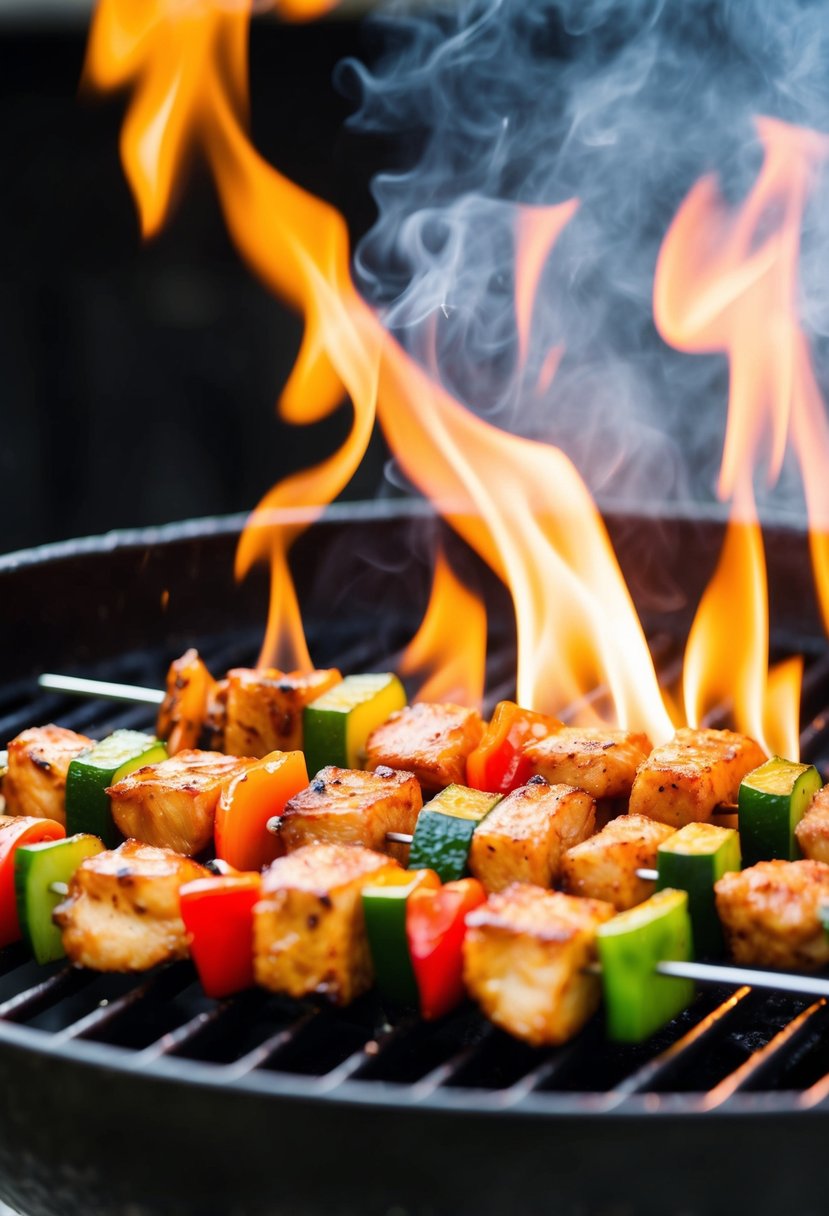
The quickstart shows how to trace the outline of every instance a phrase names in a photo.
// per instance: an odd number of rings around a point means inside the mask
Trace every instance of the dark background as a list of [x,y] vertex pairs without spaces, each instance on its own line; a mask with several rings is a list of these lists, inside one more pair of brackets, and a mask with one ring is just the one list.
[[[250,509],[270,486],[290,470],[315,462],[332,449],[349,424],[347,408],[331,421],[308,428],[286,427],[275,417],[275,400],[293,362],[300,336],[300,321],[266,293],[242,265],[226,237],[213,190],[204,170],[197,166],[164,233],[145,246],[140,240],[135,210],[118,160],[118,137],[125,99],[78,96],[87,27],[83,16],[38,22],[0,18],[0,240],[0,489],[1,551],[119,528]],[[345,55],[371,56],[370,35],[356,19],[290,27],[264,17],[253,22],[251,45],[252,112],[256,145],[282,172],[343,210],[355,239],[371,225],[375,213],[367,184],[376,168],[390,163],[391,149],[344,129],[351,105],[332,86],[332,68]],[[379,438],[346,495],[370,496],[382,479],[385,453]]]

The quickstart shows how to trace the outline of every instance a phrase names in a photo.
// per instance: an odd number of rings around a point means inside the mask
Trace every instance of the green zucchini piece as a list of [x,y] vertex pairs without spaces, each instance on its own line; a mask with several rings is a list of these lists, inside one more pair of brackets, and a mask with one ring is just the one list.
[[736,830],[701,822],[693,822],[686,825],[659,846],[657,890],[672,888],[687,891],[695,950],[698,956],[722,954],[724,943],[721,925],[716,908],[714,883],[727,872],[739,871],[741,867],[740,840]]
[[467,873],[468,857],[474,832],[478,825],[502,796],[454,784],[445,788],[422,809],[418,818],[409,855],[409,869],[428,868],[434,870],[443,882],[459,880]]
[[374,968],[377,987],[382,995],[401,1004],[416,1006],[418,1002],[418,990],[409,950],[406,928],[406,909],[409,895],[421,885],[438,885],[435,875],[422,870],[415,873],[404,871],[390,871],[379,881],[362,888],[362,903],[367,935]]
[[[18,914],[23,936],[29,945],[37,962],[43,964],[63,957],[65,953],[60,930],[53,922],[52,915],[55,908],[65,897],[64,889],[84,859],[104,851],[104,845],[96,836],[80,834],[68,838],[21,846],[16,850],[14,858],[15,891]],[[53,890],[53,884],[57,884],[58,890]]]
[[124,839],[112,819],[110,801],[106,790],[134,770],[167,759],[168,755],[165,745],[152,735],[130,730],[118,730],[72,761],[68,770],[66,789],[66,827],[68,833],[84,832],[99,836],[107,847],[114,848]]
[[406,705],[406,693],[400,680],[393,673],[370,673],[349,676],[305,707],[303,714],[303,737],[308,771],[312,774],[329,765],[353,769],[362,767],[365,756],[366,741],[374,729],[388,720],[392,713]]
[[665,888],[643,903],[619,914],[599,927],[597,934],[598,953],[601,964],[607,1030],[611,1039],[623,1042],[643,1042],[688,1006],[694,997],[693,981],[657,975],[656,964],[661,961],[674,960],[688,961],[693,957],[692,934],[687,892]]
[[816,767],[774,757],[744,777],[740,786],[738,798],[739,830],[744,866],[749,867],[760,861],[774,859],[794,860],[801,856],[795,833],[797,825],[823,782]]

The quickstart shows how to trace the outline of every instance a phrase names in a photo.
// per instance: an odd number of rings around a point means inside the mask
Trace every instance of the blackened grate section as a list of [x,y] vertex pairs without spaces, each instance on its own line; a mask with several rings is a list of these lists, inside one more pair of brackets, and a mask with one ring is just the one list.
[[[559,1049],[538,1051],[509,1039],[468,1006],[433,1027],[384,1007],[373,993],[341,1012],[310,1001],[299,1003],[254,991],[220,1003],[205,997],[188,962],[137,977],[94,975],[60,965],[38,968],[19,945],[0,951],[0,1042],[5,1024],[32,1029],[45,1050],[81,1055],[88,1048],[105,1051],[112,1066],[164,1071],[185,1082],[197,1074],[232,1088],[289,1090],[322,1097],[440,1105],[479,1110],[560,1112],[670,1109],[697,1113],[729,1106],[750,1109],[766,1095],[794,1110],[823,1102],[829,1094],[829,1013],[824,1002],[727,989],[701,991],[692,1007],[646,1044],[626,1048],[607,1042],[598,1018],[575,1041]],[[30,683],[0,691],[0,737],[9,738],[27,725],[52,720],[100,736],[120,726],[151,727],[152,710],[70,700],[38,692]],[[829,657],[810,664],[805,689],[804,756],[820,764],[829,758]],[[353,670],[389,665],[388,651],[345,623],[311,642],[318,661]],[[158,687],[172,654],[161,650],[137,654],[83,673]],[[200,649],[214,671],[254,660],[258,636],[239,634],[208,640]],[[507,694],[511,659],[501,651],[490,674],[496,697]],[[667,644],[660,652],[666,668],[673,657]]]

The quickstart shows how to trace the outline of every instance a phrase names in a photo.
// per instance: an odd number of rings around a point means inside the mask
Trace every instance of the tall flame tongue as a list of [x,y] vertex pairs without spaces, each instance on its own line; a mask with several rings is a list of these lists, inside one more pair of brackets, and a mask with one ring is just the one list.
[[429,605],[419,630],[405,651],[399,666],[400,675],[426,677],[419,688],[416,699],[426,701],[447,701],[480,709],[484,695],[487,626],[485,605],[457,578],[442,549],[437,556]]
[[[279,405],[285,419],[309,422],[331,411],[347,393],[355,412],[351,431],[341,450],[327,460],[282,482],[259,504],[242,539],[236,563],[241,574],[262,556],[273,559],[272,607],[263,659],[289,668],[309,662],[286,555],[293,539],[348,482],[365,450],[376,413],[404,471],[509,586],[515,606],[518,635],[518,698],[527,706],[555,712],[599,683],[607,686],[617,721],[663,739],[671,730],[644,637],[598,512],[572,463],[557,449],[501,432],[468,412],[396,345],[350,283],[347,232],[339,213],[286,180],[255,153],[246,130],[246,45],[248,5],[226,10],[192,0],[104,0],[96,13],[87,64],[87,79],[101,89],[135,83],[122,141],[124,164],[139,202],[145,234],[155,232],[165,217],[182,153],[199,148],[212,170],[231,235],[254,272],[305,315],[305,334],[297,362]],[[519,210],[517,322],[528,332],[535,288],[547,253],[576,208],[570,202],[558,208]],[[546,384],[553,378],[558,352],[552,352],[541,371]]]
[[732,499],[731,517],[720,561],[700,606],[688,643],[684,676],[686,711],[691,723],[732,698],[736,725],[760,738],[770,750],[794,757],[798,752],[798,712],[802,664],[790,662],[768,673],[768,610],[765,560],[753,489],[754,470],[766,453],[769,482],[777,480],[789,440],[800,461],[809,513],[813,564],[825,623],[829,629],[829,480],[824,476],[829,456],[829,430],[797,313],[798,260],[803,213],[816,170],[829,151],[829,140],[816,133],[763,117],[756,123],[765,158],[754,186],[740,208],[732,211],[724,202],[713,174],[702,178],[688,194],[664,240],[656,270],[653,314],[663,338],[677,348],[692,353],[724,352],[729,360],[730,383],[726,435],[718,490],[722,499]]

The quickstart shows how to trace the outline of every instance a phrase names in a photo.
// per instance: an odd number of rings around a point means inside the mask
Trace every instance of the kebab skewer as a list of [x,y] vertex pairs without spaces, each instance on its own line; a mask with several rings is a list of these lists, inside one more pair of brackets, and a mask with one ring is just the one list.
[[[710,733],[714,733],[716,732],[712,732]],[[648,877],[650,877],[649,875]],[[402,836],[402,833],[401,834]],[[582,900],[582,902],[583,902],[583,901]]]

